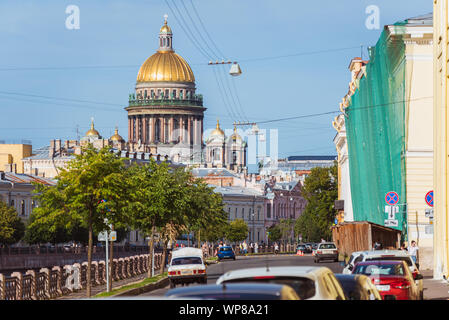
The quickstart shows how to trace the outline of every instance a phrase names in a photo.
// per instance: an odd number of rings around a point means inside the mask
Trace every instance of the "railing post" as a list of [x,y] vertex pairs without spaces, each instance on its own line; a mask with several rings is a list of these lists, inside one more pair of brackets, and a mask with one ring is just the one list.
[[6,298],[5,287],[6,289],[5,281],[5,277],[1,272],[0,275],[0,300],[5,300]]
[[45,273],[46,277],[45,278],[44,292],[46,299],[50,299],[50,270],[47,268],[41,268],[38,272]]
[[26,275],[31,275],[31,299],[34,300],[38,300],[37,295],[37,289],[36,272],[33,270],[28,270],[27,272],[26,270]]
[[83,289],[82,281],[82,271],[81,264],[77,263],[74,263],[72,267],[74,270],[73,278],[75,286],[73,288],[74,290],[78,290]]
[[11,277],[15,278],[16,286],[16,293],[15,300],[22,300],[22,293],[23,285],[22,281],[23,279],[23,275],[19,272],[13,272],[11,275]]
[[92,279],[92,284],[95,286],[100,284],[98,272],[98,262],[96,261],[92,261],[91,266],[91,270],[93,267],[93,274],[94,272]]

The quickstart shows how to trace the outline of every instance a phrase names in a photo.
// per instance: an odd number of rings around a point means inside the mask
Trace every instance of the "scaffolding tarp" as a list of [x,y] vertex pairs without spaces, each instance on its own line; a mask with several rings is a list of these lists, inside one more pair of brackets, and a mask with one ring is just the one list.
[[403,23],[398,23],[393,26],[394,32],[390,33],[388,28],[384,29],[375,47],[369,49],[370,59],[366,66],[366,74],[359,80],[358,87],[350,99],[349,104],[345,111],[347,115],[345,120],[346,124],[352,201],[355,221],[367,221],[383,225],[387,217],[385,210],[386,203],[385,198],[386,192],[395,191],[399,196],[399,212],[395,217],[398,221],[398,225],[395,229],[403,231],[406,223],[405,210],[406,197],[405,172],[405,99],[406,95],[405,80],[406,65],[405,56],[405,45],[402,37],[404,29]]

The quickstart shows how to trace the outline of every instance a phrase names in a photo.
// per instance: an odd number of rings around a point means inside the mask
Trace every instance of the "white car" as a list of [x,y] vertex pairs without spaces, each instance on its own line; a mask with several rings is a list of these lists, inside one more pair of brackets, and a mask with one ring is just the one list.
[[268,267],[232,270],[219,277],[216,283],[218,285],[226,283],[259,282],[282,284],[287,285],[293,288],[301,299],[314,300],[345,300],[344,292],[339,282],[331,270],[326,267],[291,266],[279,267]]
[[[401,260],[405,261],[414,277],[419,273],[418,268],[411,258],[408,252],[400,250],[373,250],[369,251],[360,251],[352,253],[347,265],[344,268],[342,272],[344,274],[351,274],[354,268],[357,263],[365,261],[382,260]],[[421,300],[423,297],[423,280],[422,279],[418,280],[415,280],[419,290]]]
[[202,283],[207,283],[207,278],[206,267],[204,263],[202,249],[188,247],[173,251],[170,263],[168,267],[168,276],[170,283],[170,288],[175,288],[177,284]]

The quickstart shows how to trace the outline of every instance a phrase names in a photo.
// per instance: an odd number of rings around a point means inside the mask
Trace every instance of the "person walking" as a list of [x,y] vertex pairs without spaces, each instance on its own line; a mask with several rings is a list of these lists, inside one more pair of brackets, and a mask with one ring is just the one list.
[[410,247],[408,248],[408,252],[415,264],[416,264],[417,260],[417,257],[419,249],[414,240],[412,240],[411,243]]
[[257,255],[258,251],[259,246],[257,242],[256,242],[254,246],[255,253],[256,253]]

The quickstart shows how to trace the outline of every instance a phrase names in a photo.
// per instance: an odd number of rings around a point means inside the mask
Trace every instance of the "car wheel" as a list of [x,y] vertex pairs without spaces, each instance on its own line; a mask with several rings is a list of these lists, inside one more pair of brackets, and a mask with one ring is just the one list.
[[235,262],[236,259],[234,255],[233,259]]
[[171,289],[176,287],[176,284],[172,281],[170,281],[170,287]]
[[420,292],[420,297],[419,298],[420,300],[424,300],[424,298],[423,291]]

